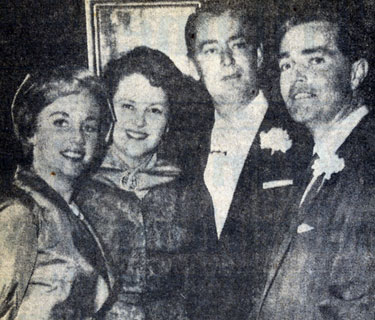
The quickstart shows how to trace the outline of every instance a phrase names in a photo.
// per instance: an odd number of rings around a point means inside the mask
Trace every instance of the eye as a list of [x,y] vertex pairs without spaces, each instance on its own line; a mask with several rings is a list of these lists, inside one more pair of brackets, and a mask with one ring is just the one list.
[[314,57],[310,59],[310,64],[314,65],[323,64],[325,61],[325,59],[321,57]]
[[98,126],[95,124],[86,124],[83,126],[83,130],[88,133],[98,132]]
[[69,125],[68,121],[65,119],[57,119],[53,121],[53,124],[54,126],[63,128],[64,127],[68,127]]
[[152,108],[151,111],[151,113],[156,114],[162,114],[163,112],[157,108]]
[[160,115],[164,114],[165,110],[164,106],[160,105],[153,105],[148,108],[148,112],[149,112],[154,115]]
[[232,45],[232,49],[243,49],[247,48],[247,44],[246,41],[242,40],[242,41],[237,42]]
[[130,104],[123,104],[120,106],[124,109],[133,110],[135,109],[134,105]]
[[289,63],[281,63],[283,64],[279,64],[280,71],[283,72],[289,70],[291,68],[291,64]]
[[203,54],[205,55],[209,55],[207,56],[217,54],[219,51],[220,50],[216,47],[212,47],[214,46],[208,47],[207,45],[207,47],[203,49]]

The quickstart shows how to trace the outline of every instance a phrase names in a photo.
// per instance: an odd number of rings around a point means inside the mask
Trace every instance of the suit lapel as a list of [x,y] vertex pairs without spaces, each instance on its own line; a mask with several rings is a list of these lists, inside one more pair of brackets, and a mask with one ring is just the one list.
[[222,230],[221,239],[224,239],[227,233],[238,225],[246,224],[248,216],[241,214],[243,206],[251,203],[255,203],[261,186],[261,181],[260,177],[262,171],[271,169],[265,167],[263,164],[263,153],[260,146],[260,132],[269,130],[274,123],[273,121],[274,115],[273,110],[269,107],[251,146],[240,175],[238,181],[228,213],[227,219]]
[[[262,308],[273,283],[286,257],[293,242],[296,238],[296,231],[299,224],[302,223],[309,213],[309,208],[315,204],[313,203],[324,201],[325,197],[329,196],[336,195],[335,199],[341,196],[333,188],[339,183],[340,173],[332,175],[331,179],[325,181],[320,191],[316,195],[316,196],[302,205],[298,210],[298,215],[293,221],[291,225],[290,232],[285,236],[283,241],[277,252],[271,259],[271,263],[265,287],[258,306],[256,309],[258,320]],[[364,139],[374,139],[372,132],[374,132],[373,117],[374,112],[370,112],[367,116],[365,116],[345,141],[338,151],[338,155],[345,160],[345,165],[351,168],[355,168],[356,164],[350,163],[351,159],[357,159],[356,154],[360,154],[363,152],[360,151],[364,144]],[[311,168],[307,167],[308,172],[311,172]],[[253,317],[248,318],[253,320]]]
[[256,310],[257,315],[256,319],[258,319],[265,300],[266,300],[268,293],[279,270],[290,248],[293,238],[292,234],[290,232],[284,239],[282,243],[271,261],[270,268],[267,278],[264,290],[261,297],[260,302]]

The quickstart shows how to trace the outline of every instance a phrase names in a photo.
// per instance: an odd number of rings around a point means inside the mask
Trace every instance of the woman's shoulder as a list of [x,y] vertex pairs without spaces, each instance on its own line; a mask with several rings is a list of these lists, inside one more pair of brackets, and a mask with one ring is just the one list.
[[[1,227],[0,246],[3,251],[7,251],[11,255],[23,255],[19,251],[21,243],[24,248],[24,251],[30,254],[34,249],[38,236],[39,231],[38,214],[38,208],[32,198],[22,193],[22,190],[12,190],[12,192],[8,192],[6,196],[2,195],[0,198],[0,223]],[[23,242],[27,240],[27,244]]]
[[16,221],[25,221],[30,220],[31,222],[35,222],[37,217],[35,213],[37,209],[35,201],[27,193],[20,189],[12,186],[5,194],[0,195],[0,219],[10,219]]

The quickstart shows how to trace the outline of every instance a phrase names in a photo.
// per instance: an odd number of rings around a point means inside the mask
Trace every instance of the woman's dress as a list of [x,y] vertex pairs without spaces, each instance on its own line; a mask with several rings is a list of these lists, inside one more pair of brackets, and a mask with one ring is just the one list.
[[0,207],[0,251],[2,256],[0,260],[0,319],[36,319],[40,320],[49,319],[90,319],[103,305],[108,297],[113,280],[109,265],[106,259],[101,245],[93,229],[76,206],[72,203],[72,208],[51,188],[39,177],[28,170],[19,170],[15,177],[10,195],[3,197]]
[[[101,167],[78,196],[76,201],[91,215],[91,221],[97,229],[112,256],[121,283],[118,296],[106,319],[126,319],[133,320],[137,319],[169,320],[187,319],[185,312],[185,301],[183,291],[184,274],[179,266],[184,249],[187,243],[187,230],[185,220],[178,208],[181,189],[177,180],[166,184],[161,184],[145,190],[138,191],[129,187],[135,177],[126,170],[118,166],[109,152]],[[147,169],[151,169],[157,162],[155,154]]]

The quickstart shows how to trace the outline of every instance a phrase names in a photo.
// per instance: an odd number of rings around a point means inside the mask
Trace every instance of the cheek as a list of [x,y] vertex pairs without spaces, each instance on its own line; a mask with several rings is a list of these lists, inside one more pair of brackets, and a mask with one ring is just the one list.
[[251,56],[244,54],[240,54],[236,56],[234,56],[234,60],[235,59],[237,65],[243,68],[244,71],[246,71],[251,74],[255,74],[257,70],[257,59],[252,56]]
[[290,79],[288,75],[282,74],[280,76],[280,92],[282,96],[284,99],[285,101],[288,96],[290,88]]
[[219,63],[220,65],[218,58],[213,58],[211,59],[202,61],[200,64],[201,68],[201,72],[204,78],[206,79],[210,79],[215,78],[215,77],[218,73],[219,69]]
[[153,136],[157,139],[161,139],[165,131],[167,124],[167,118],[162,118],[160,119],[156,119],[152,121],[148,122],[150,123],[150,130]]
[[99,135],[97,134],[93,134],[91,135],[86,137],[86,156],[87,160],[91,160],[94,156],[96,152],[98,152],[99,150],[97,151],[97,147],[99,146]]

